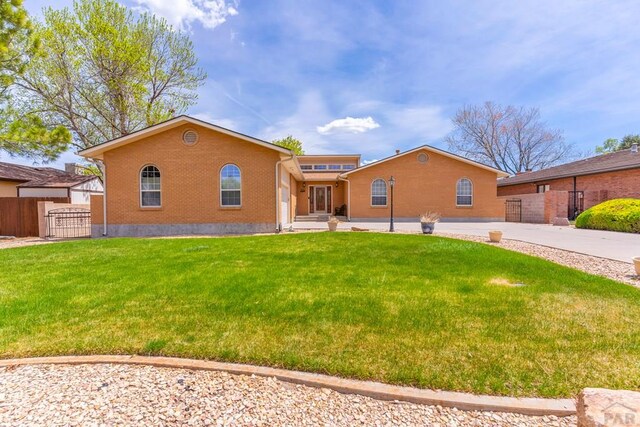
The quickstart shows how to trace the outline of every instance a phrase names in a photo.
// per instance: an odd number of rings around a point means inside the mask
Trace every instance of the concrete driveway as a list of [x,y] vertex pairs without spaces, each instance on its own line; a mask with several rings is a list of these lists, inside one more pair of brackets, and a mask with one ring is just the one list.
[[[631,263],[632,256],[640,256],[640,235],[636,234],[593,230],[577,229],[573,227],[563,227],[540,224],[533,224],[498,222],[476,222],[472,223],[443,222],[436,224],[436,233],[451,233],[482,236],[487,236],[489,230],[503,230],[503,238],[523,241],[556,248]],[[349,230],[352,226],[375,230],[388,230],[389,226],[388,222],[346,222],[339,224],[339,229]],[[326,222],[296,222],[292,224],[295,229],[327,229]],[[411,231],[420,232],[420,224],[416,222],[401,222],[395,224],[395,230],[404,232]]]

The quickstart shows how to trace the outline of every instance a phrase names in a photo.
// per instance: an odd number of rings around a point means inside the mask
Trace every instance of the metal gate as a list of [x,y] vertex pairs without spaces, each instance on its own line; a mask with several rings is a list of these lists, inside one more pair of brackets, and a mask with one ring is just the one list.
[[522,204],[520,199],[509,199],[505,201],[505,221],[510,222],[522,222]]
[[579,214],[583,212],[584,208],[584,191],[569,191],[568,198],[568,216],[569,220],[575,220]]
[[46,237],[51,238],[66,238],[91,237],[91,213],[89,209],[77,208],[60,208],[50,210],[45,217],[46,223]]

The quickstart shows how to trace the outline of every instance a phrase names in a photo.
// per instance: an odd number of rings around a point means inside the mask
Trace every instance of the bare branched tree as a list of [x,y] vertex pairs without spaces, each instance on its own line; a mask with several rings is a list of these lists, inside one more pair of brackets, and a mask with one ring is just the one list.
[[497,105],[491,102],[487,102],[482,105],[465,106],[458,111],[453,118],[454,130],[446,139],[451,150],[468,158],[497,168],[513,174],[526,171],[545,168],[571,158],[573,154],[573,147],[566,143],[560,130],[550,128],[541,120],[539,109],[533,108]]

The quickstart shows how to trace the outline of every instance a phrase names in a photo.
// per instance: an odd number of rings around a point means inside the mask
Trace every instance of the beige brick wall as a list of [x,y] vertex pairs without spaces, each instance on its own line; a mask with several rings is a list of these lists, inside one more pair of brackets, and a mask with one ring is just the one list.
[[[194,224],[217,223],[275,223],[276,208],[275,187],[275,164],[280,158],[280,152],[202,127],[191,125],[183,125],[105,153],[107,201],[107,216],[109,224]],[[227,163],[234,163],[240,168],[242,176],[242,206],[238,208],[225,208],[220,206],[219,177],[220,169]],[[161,189],[162,204],[161,208],[140,207],[139,177],[141,169],[147,165],[155,165],[161,172]],[[191,147],[182,143],[182,135],[186,129],[195,129],[199,134],[199,141]],[[102,209],[94,209],[101,204],[101,197],[93,196],[91,200],[94,225],[101,222]]]
[[[425,150],[406,154],[347,176],[351,183],[351,218],[385,218],[390,216],[390,207],[374,207],[370,206],[371,196],[371,184],[376,177],[388,180],[392,174],[396,181],[394,193],[394,216],[398,218],[417,218],[426,211],[435,211],[440,213],[443,218],[461,219],[470,218],[504,219],[504,203],[497,198],[496,173],[428,150]],[[469,178],[473,184],[473,207],[456,207],[456,183],[461,178]],[[430,157],[426,164],[418,162],[417,157],[421,152],[425,153]]]
[[535,193],[531,194],[523,194],[516,197],[512,196],[504,196],[499,198],[503,203],[507,200],[516,199],[521,200],[521,214],[522,222],[527,223],[545,223],[545,193]]
[[7,181],[1,180],[0,181],[0,197],[17,197],[17,191],[16,186],[22,182]]

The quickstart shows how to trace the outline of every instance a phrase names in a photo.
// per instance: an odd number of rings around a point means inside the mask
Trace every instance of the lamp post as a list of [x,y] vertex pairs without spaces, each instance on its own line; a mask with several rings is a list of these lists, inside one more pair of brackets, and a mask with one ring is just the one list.
[[394,190],[395,180],[393,176],[392,175],[389,181],[390,189],[390,225],[389,232],[394,232],[394,226],[393,205],[393,200]]

